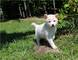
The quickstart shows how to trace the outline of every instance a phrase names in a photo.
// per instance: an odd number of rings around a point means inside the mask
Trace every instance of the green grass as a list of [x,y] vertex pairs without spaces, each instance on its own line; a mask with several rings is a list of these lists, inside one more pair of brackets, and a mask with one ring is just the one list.
[[30,18],[26,19],[21,19],[19,23],[19,21],[12,20],[5,22],[0,22],[0,33],[2,36],[1,35],[2,39],[0,41],[0,60],[78,60],[78,34],[76,33],[66,34],[64,35],[60,34],[62,35],[57,35],[57,37],[55,41],[54,41],[57,46],[59,47],[57,48],[60,48],[61,53],[45,53],[41,54],[35,53],[34,46],[35,45],[33,41],[34,37],[34,28],[32,28],[31,23],[34,22],[39,23],[39,24],[45,21],[42,20],[44,19],[33,18]]

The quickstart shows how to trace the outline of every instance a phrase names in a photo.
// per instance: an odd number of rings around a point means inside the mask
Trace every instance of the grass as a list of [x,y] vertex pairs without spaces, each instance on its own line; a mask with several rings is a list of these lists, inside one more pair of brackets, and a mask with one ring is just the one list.
[[76,33],[66,34],[64,35],[60,34],[62,35],[57,35],[57,37],[55,41],[54,41],[55,43],[58,47],[59,48],[61,49],[59,50],[63,52],[59,53],[47,53],[41,54],[35,53],[34,46],[35,45],[33,41],[34,37],[34,28],[32,28],[31,23],[34,22],[39,23],[39,24],[45,21],[42,20],[44,19],[39,18],[41,19],[35,18],[28,18],[23,20],[22,18],[20,21],[11,20],[6,22],[0,22],[0,32],[1,36],[0,43],[0,60],[78,60],[78,34]]

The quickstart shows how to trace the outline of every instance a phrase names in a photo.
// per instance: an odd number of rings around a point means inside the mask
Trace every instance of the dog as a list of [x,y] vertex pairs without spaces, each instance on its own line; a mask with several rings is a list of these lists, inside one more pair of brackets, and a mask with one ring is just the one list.
[[57,47],[54,43],[53,41],[55,37],[55,35],[57,28],[58,19],[57,18],[57,14],[55,14],[51,15],[53,14],[46,15],[48,14],[44,14],[45,23],[39,25],[35,23],[32,23],[32,24],[35,28],[35,37],[37,41],[37,45],[40,46],[40,42],[39,42],[41,38],[46,39],[50,45],[53,49],[57,49]]

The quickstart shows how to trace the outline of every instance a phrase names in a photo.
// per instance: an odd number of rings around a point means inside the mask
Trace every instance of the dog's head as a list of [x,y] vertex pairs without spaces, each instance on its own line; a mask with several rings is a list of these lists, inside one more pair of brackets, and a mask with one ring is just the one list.
[[54,27],[58,24],[56,23],[58,23],[57,14],[52,15],[51,13],[50,15],[44,14],[44,18],[46,19],[46,23],[49,25],[47,26]]

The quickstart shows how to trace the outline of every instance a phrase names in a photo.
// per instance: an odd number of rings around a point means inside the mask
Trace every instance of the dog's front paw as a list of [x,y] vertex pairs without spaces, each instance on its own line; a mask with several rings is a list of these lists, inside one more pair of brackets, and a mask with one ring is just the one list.
[[60,52],[58,48],[54,48],[53,51],[56,52]]

